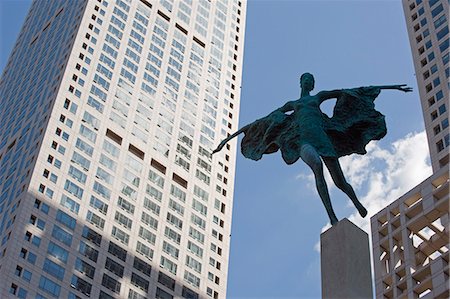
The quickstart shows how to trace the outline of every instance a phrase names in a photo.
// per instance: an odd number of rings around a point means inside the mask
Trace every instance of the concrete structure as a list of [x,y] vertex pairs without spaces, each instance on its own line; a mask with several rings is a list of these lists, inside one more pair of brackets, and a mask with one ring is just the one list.
[[362,230],[347,219],[345,217],[337,224],[321,234],[320,242],[321,246],[321,272],[322,298],[326,299],[331,298],[352,298],[356,299],[365,298],[372,298],[372,282],[370,262],[369,239],[367,233]]
[[449,179],[448,170],[443,168],[371,218],[376,298],[449,298]]
[[433,175],[382,210],[371,218],[376,295],[379,298],[449,298],[449,177],[448,173],[449,147],[448,109],[449,105],[449,29],[448,25],[449,13],[449,1],[439,0],[420,1],[403,0],[403,5],[416,73],[428,140],[433,171]]
[[219,141],[237,128],[238,120],[246,6],[239,0],[179,0],[121,0],[55,1],[33,3],[0,81],[0,240],[0,298],[226,298],[236,146],[235,141],[221,153],[212,157],[210,153]]
[[449,5],[448,1],[442,0],[402,0],[416,74],[425,125],[431,157],[433,171],[437,171],[441,167],[448,165],[449,159],[449,121],[448,117],[449,101],[449,86],[448,82],[449,74],[449,28],[448,24],[449,16]]

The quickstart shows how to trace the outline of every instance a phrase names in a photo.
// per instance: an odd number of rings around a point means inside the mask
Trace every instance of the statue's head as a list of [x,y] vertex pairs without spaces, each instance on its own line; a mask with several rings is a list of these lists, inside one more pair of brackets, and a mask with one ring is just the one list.
[[311,73],[305,72],[307,73],[303,73],[300,78],[300,84],[301,88],[306,90],[311,91],[314,89],[315,79],[314,81],[314,77]]

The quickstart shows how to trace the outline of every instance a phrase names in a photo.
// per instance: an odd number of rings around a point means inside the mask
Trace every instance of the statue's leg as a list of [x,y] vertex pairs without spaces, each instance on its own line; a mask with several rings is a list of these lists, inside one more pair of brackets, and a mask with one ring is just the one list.
[[339,162],[337,158],[329,157],[324,157],[323,160],[329,171],[334,182],[336,186],[346,194],[351,199],[361,216],[364,217],[367,215],[367,211],[358,199],[351,185],[347,182],[345,178]]
[[338,220],[334,212],[332,207],[328,190],[324,176],[323,171],[323,165],[320,156],[315,149],[315,148],[308,144],[302,146],[300,154],[301,159],[311,168],[313,172],[315,177],[316,187],[319,194],[327,212],[331,223],[333,225],[337,224]]

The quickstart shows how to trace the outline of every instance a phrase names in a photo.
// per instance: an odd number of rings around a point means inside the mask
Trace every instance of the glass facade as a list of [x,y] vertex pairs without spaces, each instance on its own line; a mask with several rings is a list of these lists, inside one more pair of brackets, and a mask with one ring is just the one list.
[[[226,287],[236,146],[235,140],[222,152],[212,158],[211,151],[219,141],[237,129],[245,26],[245,4],[237,0],[179,0],[98,0],[94,1],[62,1],[34,2],[0,81],[1,113],[0,166],[4,170],[0,175],[0,234],[1,238],[0,275],[8,280],[5,289],[0,288],[0,297],[15,296],[22,298],[198,298],[203,297],[226,298]],[[14,244],[20,251],[9,250],[10,240],[22,240]]]

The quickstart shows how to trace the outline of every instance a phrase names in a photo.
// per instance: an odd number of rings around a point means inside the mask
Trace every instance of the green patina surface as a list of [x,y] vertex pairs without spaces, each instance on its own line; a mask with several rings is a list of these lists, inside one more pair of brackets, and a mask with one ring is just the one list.
[[[335,225],[338,221],[333,211],[322,169],[324,163],[329,170],[334,182],[339,189],[346,193],[355,205],[362,217],[366,216],[367,212],[357,198],[353,189],[346,181],[341,169],[338,158],[345,155],[366,153],[365,147],[372,140],[378,140],[384,137],[387,131],[384,115],[375,110],[374,101],[383,89],[393,89],[408,92],[412,89],[403,85],[374,86],[326,91],[322,91],[314,95],[310,94],[314,87],[314,78],[312,74],[306,73],[301,76],[300,82],[301,88],[301,96],[298,100],[290,101],[270,114],[247,125],[221,142],[218,147],[213,153],[220,151],[227,142],[242,133],[245,135],[241,143],[241,152],[247,158],[254,160],[260,160],[264,154],[271,154],[280,150],[283,160],[288,164],[292,164],[301,158],[312,170],[315,176],[317,189],[327,211],[331,223]],[[323,101],[337,99],[331,119],[319,109]]]

